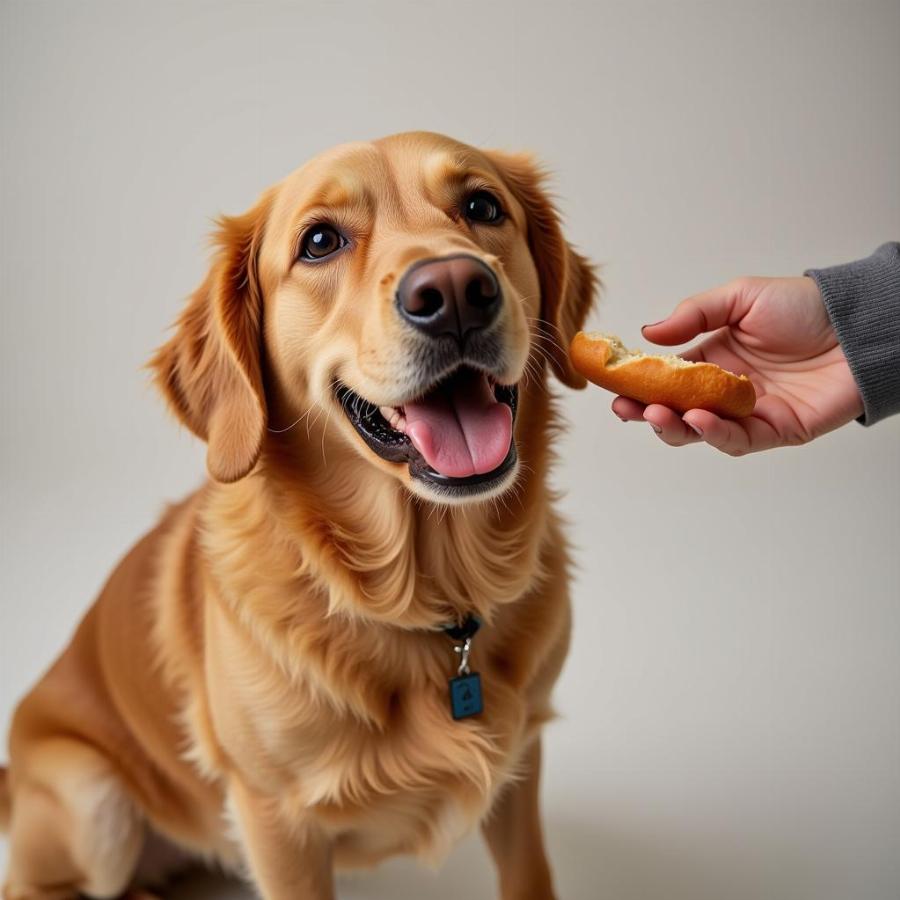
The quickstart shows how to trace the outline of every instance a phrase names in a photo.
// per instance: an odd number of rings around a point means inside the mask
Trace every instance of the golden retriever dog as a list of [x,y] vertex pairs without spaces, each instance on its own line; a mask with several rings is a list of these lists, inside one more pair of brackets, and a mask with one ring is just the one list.
[[14,712],[8,769],[0,777],[0,821],[9,834],[10,859],[3,890],[6,900],[120,896],[191,857],[243,873],[271,900],[325,900],[334,896],[333,870],[408,852],[435,864],[465,831],[480,824],[498,870],[504,900],[547,900],[554,896],[539,817],[540,731],[551,715],[550,694],[566,655],[570,628],[566,544],[546,480],[557,428],[547,373],[574,387],[583,386],[564,350],[589,310],[597,286],[591,267],[567,243],[530,157],[475,149],[436,134],[412,133],[336,147],[266,191],[249,212],[219,220],[211,269],[150,364],[157,384],[180,421],[207,443],[210,481],[166,513],[116,568],[63,654]]

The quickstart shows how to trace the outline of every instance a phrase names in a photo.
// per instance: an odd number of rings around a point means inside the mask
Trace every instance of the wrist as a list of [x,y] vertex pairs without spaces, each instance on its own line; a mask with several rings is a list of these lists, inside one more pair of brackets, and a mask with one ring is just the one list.
[[900,410],[900,244],[884,244],[870,257],[840,266],[808,270],[805,274],[814,280],[822,298],[828,316],[861,396],[864,408],[860,421],[867,426]]

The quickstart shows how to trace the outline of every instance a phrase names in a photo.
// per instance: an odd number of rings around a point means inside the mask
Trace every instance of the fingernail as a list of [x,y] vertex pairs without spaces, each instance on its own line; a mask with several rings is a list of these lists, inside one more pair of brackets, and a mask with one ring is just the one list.
[[661,434],[662,432],[662,428],[654,423],[651,422],[647,424],[649,424],[656,434]]
[[617,418],[619,418],[621,422],[625,422],[629,421],[625,418],[620,416]]
[[654,327],[660,324],[665,321],[665,319],[652,323],[646,324],[641,327],[641,332],[645,329],[650,327]]
[[696,434],[702,437],[703,436],[703,432],[701,428],[695,424],[691,422],[686,422],[686,424],[694,430]]

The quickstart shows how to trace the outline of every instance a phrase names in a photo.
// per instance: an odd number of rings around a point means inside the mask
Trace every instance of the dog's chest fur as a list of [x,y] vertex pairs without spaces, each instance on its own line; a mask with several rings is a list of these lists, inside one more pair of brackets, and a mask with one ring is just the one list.
[[407,635],[408,642],[421,641],[419,673],[413,676],[412,667],[368,647],[353,676],[347,679],[348,661],[331,660],[342,679],[339,692],[317,662],[299,666],[297,673],[286,673],[249,647],[247,636],[226,616],[216,616],[209,626],[216,638],[209,671],[227,673],[227,678],[211,678],[210,701],[218,738],[234,764],[263,792],[280,797],[285,820],[300,821],[311,815],[337,838],[337,846],[357,861],[368,862],[367,854],[412,851],[438,857],[485,813],[496,790],[511,774],[528,720],[527,702],[513,687],[510,677],[485,658],[478,662],[485,687],[486,710],[480,718],[457,722],[450,717],[447,683],[455,662],[451,644],[440,634]]
[[[495,793],[514,773],[527,736],[549,717],[549,691],[565,649],[568,627],[562,571],[555,587],[541,564],[536,529],[546,530],[548,520],[533,519],[501,532],[496,524],[482,536],[466,533],[462,547],[428,545],[432,555],[410,556],[410,536],[397,534],[396,553],[381,552],[380,566],[359,565],[371,548],[339,546],[335,537],[305,532],[307,558],[298,560],[294,547],[253,492],[232,491],[210,498],[218,530],[205,535],[203,646],[206,702],[193,710],[194,755],[212,775],[235,770],[259,791],[277,797],[287,823],[313,819],[333,835],[339,862],[370,863],[392,852],[413,852],[436,860],[487,811]],[[452,641],[440,631],[411,625],[411,616],[430,621],[472,597],[472,605],[489,620],[476,640],[471,663],[483,680],[485,712],[475,719],[452,720],[447,682],[457,668]],[[355,616],[350,603],[377,605],[380,597],[385,605],[375,617]],[[421,577],[425,558],[431,572],[446,577]],[[488,535],[503,536],[502,553]],[[401,532],[409,523],[390,523]]]

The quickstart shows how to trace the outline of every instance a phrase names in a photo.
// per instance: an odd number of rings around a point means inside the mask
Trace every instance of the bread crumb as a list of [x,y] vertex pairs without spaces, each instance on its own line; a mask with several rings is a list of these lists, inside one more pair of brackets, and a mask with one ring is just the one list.
[[675,367],[689,367],[697,364],[674,354],[649,354],[636,350],[629,350],[618,336],[599,332],[587,332],[586,335],[589,339],[597,341],[601,340],[606,342],[610,349],[610,355],[607,362],[607,367],[614,367],[643,358],[657,358],[663,360],[669,365]]

